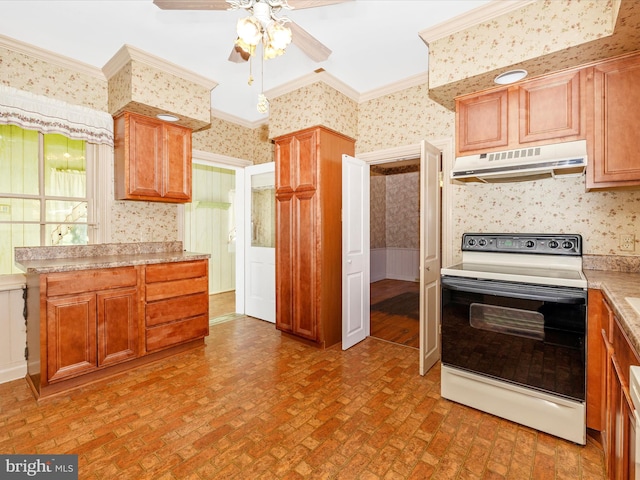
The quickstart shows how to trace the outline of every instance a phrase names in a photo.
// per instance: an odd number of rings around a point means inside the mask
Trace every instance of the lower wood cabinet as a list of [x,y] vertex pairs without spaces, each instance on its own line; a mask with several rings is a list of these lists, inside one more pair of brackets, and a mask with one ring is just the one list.
[[209,329],[208,307],[209,303],[208,290],[208,277],[207,273],[208,263],[204,261],[175,264],[160,264],[146,266],[146,289],[145,330],[146,350],[150,352],[165,348],[208,335]]
[[191,261],[53,273],[28,275],[27,317],[28,381],[37,397],[46,396],[152,359],[173,348],[179,348],[208,335],[208,260]]
[[635,466],[633,450],[635,449],[635,421],[633,404],[630,396],[629,381],[629,366],[640,365],[640,360],[623,331],[614,312],[598,290],[589,290],[589,317],[590,339],[594,340],[599,337],[600,347],[598,352],[589,351],[588,381],[597,388],[599,395],[588,396],[587,415],[587,427],[600,431],[604,450],[607,469],[607,478],[612,479],[635,479]]

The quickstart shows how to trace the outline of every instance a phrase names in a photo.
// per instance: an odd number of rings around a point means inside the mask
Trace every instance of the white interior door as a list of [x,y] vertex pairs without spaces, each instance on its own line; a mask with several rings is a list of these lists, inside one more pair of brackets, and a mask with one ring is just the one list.
[[370,202],[370,182],[369,165],[363,161],[343,154],[342,173],[342,348],[345,350],[366,338],[370,333],[370,232],[369,228]]
[[423,376],[440,358],[440,269],[441,265],[440,250],[441,201],[440,188],[440,150],[424,141],[421,144],[420,190],[421,194],[420,209],[420,257],[421,261],[420,280],[420,372]]
[[245,167],[245,261],[245,314],[251,316],[275,323],[275,240],[276,236],[275,215],[275,162]]

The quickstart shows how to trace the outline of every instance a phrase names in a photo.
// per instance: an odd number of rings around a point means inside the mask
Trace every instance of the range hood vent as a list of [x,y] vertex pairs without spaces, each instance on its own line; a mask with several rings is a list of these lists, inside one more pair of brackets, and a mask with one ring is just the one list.
[[519,149],[466,156],[456,158],[451,174],[452,179],[461,181],[490,182],[509,182],[565,176],[579,176],[584,174],[587,163],[587,149],[585,140],[548,145],[528,147]]

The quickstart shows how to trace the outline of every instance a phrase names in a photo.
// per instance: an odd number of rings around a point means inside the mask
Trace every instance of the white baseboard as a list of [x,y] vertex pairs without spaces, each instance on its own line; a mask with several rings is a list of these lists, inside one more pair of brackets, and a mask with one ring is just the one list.
[[0,369],[0,384],[23,378],[27,375],[27,366],[26,361],[23,362],[17,363],[17,361],[15,365],[3,365]]

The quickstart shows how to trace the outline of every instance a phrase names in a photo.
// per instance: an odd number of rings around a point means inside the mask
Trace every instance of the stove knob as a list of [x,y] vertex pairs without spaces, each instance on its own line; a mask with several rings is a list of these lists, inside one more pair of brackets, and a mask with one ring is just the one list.
[[565,249],[569,249],[573,248],[573,243],[569,241],[565,241],[562,243],[562,247]]
[[526,242],[525,245],[528,248],[533,248],[535,246],[535,242],[531,240],[530,240]]
[[553,249],[557,248],[559,244],[558,243],[557,241],[553,240],[548,243],[548,246]]
[[468,240],[468,245],[470,246],[474,246],[476,244],[476,240],[472,238]]
[[480,239],[478,243],[480,247],[481,246],[485,246],[487,243],[486,239]]

